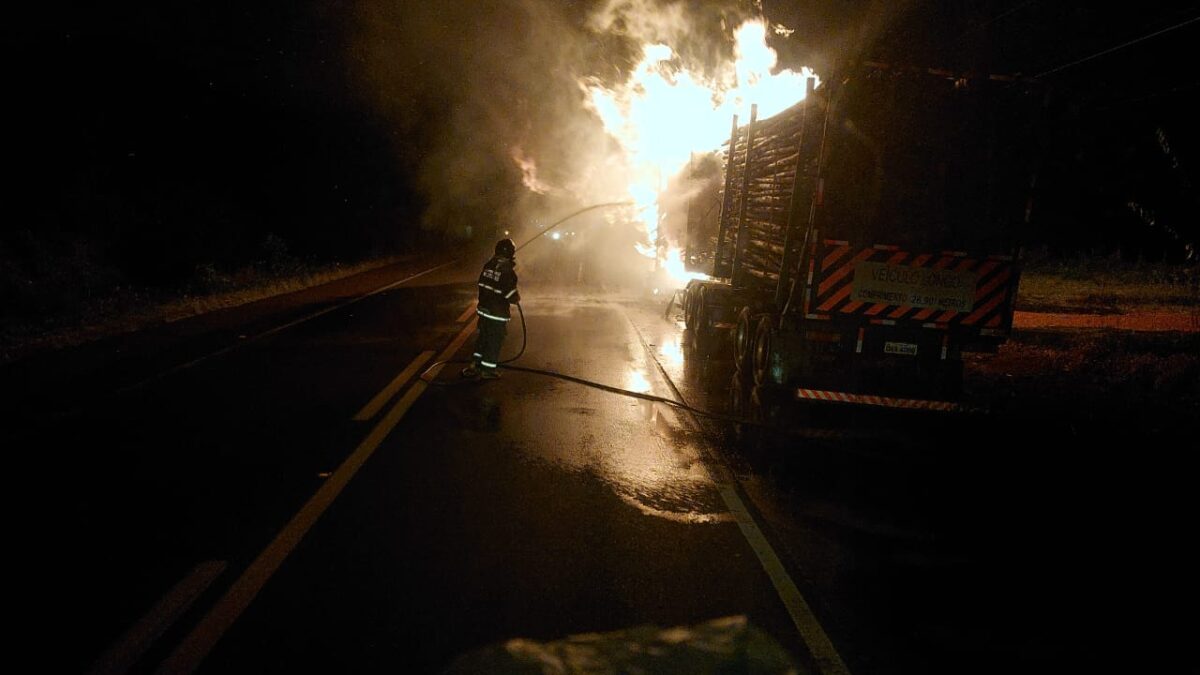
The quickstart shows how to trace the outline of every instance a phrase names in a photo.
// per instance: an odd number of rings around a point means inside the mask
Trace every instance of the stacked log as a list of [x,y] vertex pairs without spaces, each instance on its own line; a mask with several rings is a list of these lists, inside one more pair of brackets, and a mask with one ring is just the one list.
[[[796,171],[801,170],[801,189],[810,190],[817,163],[816,124],[803,129],[803,103],[770,118],[756,122],[753,149],[747,159],[748,128],[741,127],[731,148],[727,142],[723,151],[727,173],[731,171],[735,180],[730,181],[730,193],[721,214],[727,242],[737,242],[742,228],[746,230],[745,245],[741,260],[747,275],[744,281],[750,284],[772,284],[777,281],[784,256],[784,247],[792,204],[792,192],[796,182]],[[734,252],[732,243],[723,247],[716,269],[731,269]],[[737,222],[744,200],[746,204],[744,222]],[[744,178],[746,186],[743,195],[742,184]],[[805,137],[801,150],[802,130]]]
[[[749,129],[745,126],[738,128],[732,146],[726,142],[722,151],[727,179],[716,193],[722,207],[719,213],[711,216],[724,233],[722,250],[716,251],[717,238],[706,234],[717,229],[711,226],[695,228],[705,231],[707,241],[697,246],[695,255],[689,250],[690,258],[711,260],[717,276],[730,274],[735,256],[735,242],[743,241],[746,249],[742,251],[743,267],[750,273],[744,281],[751,283],[777,281],[784,256],[784,244],[792,208],[792,194],[798,167],[802,174],[800,188],[810,192],[817,161],[815,154],[818,125],[809,125],[801,150],[803,104],[798,104],[782,113],[755,123],[753,150],[747,158]],[[699,248],[705,245],[709,254],[699,253]],[[739,221],[745,201],[744,222]],[[746,237],[738,238],[744,228]]]

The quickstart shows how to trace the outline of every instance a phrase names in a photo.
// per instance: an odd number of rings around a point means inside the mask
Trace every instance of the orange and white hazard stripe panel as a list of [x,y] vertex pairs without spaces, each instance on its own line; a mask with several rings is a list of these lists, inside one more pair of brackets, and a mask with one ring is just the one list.
[[965,409],[961,404],[949,401],[899,398],[873,395],[866,395],[800,388],[796,390],[796,399],[856,404],[905,409],[942,411],[957,411]]
[[[1014,269],[1012,256],[991,256],[983,259],[967,257],[967,252],[953,251],[914,254],[890,245],[871,245],[855,251],[849,242],[838,240],[823,240],[824,250],[818,264],[811,264],[804,309],[805,314],[857,315],[883,321],[914,320],[929,328],[944,328],[953,324],[994,329],[1002,327],[1005,303],[1009,296]],[[959,312],[900,304],[876,303],[854,300],[852,296],[855,267],[861,263],[875,263],[960,273],[973,273],[977,279],[973,303],[969,311]]]

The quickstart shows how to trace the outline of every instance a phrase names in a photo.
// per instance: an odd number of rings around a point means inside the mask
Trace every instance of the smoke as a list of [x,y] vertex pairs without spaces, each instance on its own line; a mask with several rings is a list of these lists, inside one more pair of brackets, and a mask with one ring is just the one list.
[[597,34],[619,36],[634,44],[670,44],[681,60],[693,70],[708,76],[714,76],[721,65],[728,61],[730,54],[729,32],[744,21],[762,15],[758,2],[662,2],[655,0],[606,0],[588,17],[587,28]]
[[[370,108],[391,127],[395,156],[413,174],[426,202],[422,226],[462,238],[508,225],[526,190],[522,182],[525,177],[548,187],[555,180],[553,169],[541,166],[540,158],[550,151],[548,130],[559,128],[571,115],[574,81],[569,65],[580,60],[578,31],[552,4],[533,0],[477,3],[462,0],[436,3],[394,2],[362,2],[357,8],[351,44],[354,51],[351,80]],[[532,162],[523,170],[518,162]]]
[[[623,146],[606,131],[589,100],[588,86],[615,87],[624,82],[650,43],[672,44],[675,60],[693,72],[716,75],[732,56],[731,30],[760,11],[750,2],[662,2],[654,0],[605,0],[588,4],[532,0],[416,2],[359,2],[348,41],[352,48],[350,82],[374,113],[391,129],[395,156],[413,176],[426,201],[421,227],[459,238],[493,239],[506,231],[520,241],[563,214],[592,203],[628,200],[630,167]],[[591,214],[582,225],[592,229],[630,227],[636,214],[610,212]],[[599,240],[636,259],[633,246],[640,233],[606,232]]]

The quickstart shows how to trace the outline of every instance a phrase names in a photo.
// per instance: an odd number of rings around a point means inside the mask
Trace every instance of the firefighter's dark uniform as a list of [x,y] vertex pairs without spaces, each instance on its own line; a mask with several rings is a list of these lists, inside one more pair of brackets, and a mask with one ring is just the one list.
[[517,278],[514,261],[508,257],[494,256],[484,266],[478,279],[478,333],[474,356],[475,369],[484,375],[494,375],[499,362],[499,353],[506,334],[507,323],[511,318],[510,305],[521,301],[517,288]]

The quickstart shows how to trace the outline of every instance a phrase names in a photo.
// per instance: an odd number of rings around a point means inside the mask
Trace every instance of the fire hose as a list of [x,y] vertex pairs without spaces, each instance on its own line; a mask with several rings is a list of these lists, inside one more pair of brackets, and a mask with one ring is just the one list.
[[[568,220],[589,211],[602,208],[633,205],[633,202],[626,201],[624,202],[610,202],[591,205],[580,209],[565,216],[536,234],[514,249],[514,253],[520,250],[537,239],[538,237],[543,236]],[[516,305],[521,318],[522,332],[522,346],[518,353],[510,359],[500,361],[498,365],[504,365],[512,363],[522,356],[527,346],[527,331],[522,306],[517,301]],[[435,362],[426,368],[419,377],[423,381],[431,385],[445,386],[452,383],[438,382],[426,377],[429,372],[440,366],[455,363],[466,363],[459,360],[445,360]],[[506,366],[511,369],[519,369],[512,366]]]
[[[621,388],[563,373],[544,369],[512,365],[516,361],[521,358],[526,350],[528,341],[527,326],[521,303],[517,301],[516,306],[520,317],[522,330],[522,342],[519,351],[513,356],[498,362],[498,366],[505,369],[550,377],[578,384],[610,393],[655,403],[659,403],[689,412],[694,415],[736,424],[759,427],[780,431],[786,431],[776,426],[742,417],[713,412],[698,408],[678,400]],[[420,374],[419,379],[431,386],[450,386],[475,383],[474,379],[466,379],[455,381],[439,381],[428,375],[431,371],[448,364],[472,363],[464,360],[449,359],[432,363]],[[587,211],[605,207],[629,205],[633,202],[616,202],[592,205],[571,213],[538,233],[517,247],[514,251],[518,251],[568,220]]]
[[[637,399],[669,405],[696,415],[731,423],[764,427],[778,430],[776,427],[746,418],[708,411],[674,399],[621,388],[555,371],[522,366],[510,365],[522,356],[527,346],[527,327],[521,303],[516,303],[522,326],[522,342],[520,350],[513,357],[499,361],[498,366],[504,369],[546,376],[582,385],[615,394]],[[473,384],[475,380],[439,381],[426,376],[430,371],[441,365],[472,363],[465,360],[446,360],[433,363],[422,372],[420,379],[430,386],[453,386],[463,384]]]
[[[526,350],[528,342],[527,326],[522,306],[518,301],[516,305],[520,317],[522,330],[522,342],[519,351],[512,357],[499,361],[498,366],[510,370],[552,377],[612,393],[637,399],[669,405],[701,416],[735,423],[760,425],[760,423],[742,418],[703,410],[677,400],[621,388],[554,371],[529,367],[512,365],[516,361],[522,357]],[[632,205],[632,202],[612,202],[592,205],[578,210],[560,219],[516,247],[515,251],[519,251],[523,248],[568,220],[589,211],[601,208]],[[468,361],[451,359],[435,362],[426,368],[419,377],[426,384],[434,386],[452,386],[458,384],[470,384],[473,380],[449,381],[439,381],[429,376],[429,372],[441,366],[450,364],[469,363]]]

